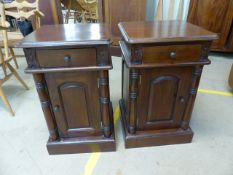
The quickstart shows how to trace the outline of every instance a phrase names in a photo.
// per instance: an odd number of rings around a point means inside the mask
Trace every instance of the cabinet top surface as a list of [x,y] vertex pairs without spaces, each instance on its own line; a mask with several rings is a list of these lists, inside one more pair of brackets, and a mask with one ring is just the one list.
[[148,43],[153,43],[172,42],[205,41],[210,41],[218,38],[217,34],[208,31],[202,28],[186,22],[184,21],[158,21],[156,22],[123,22],[118,25],[122,35],[127,43],[133,44]]
[[27,48],[45,47],[54,46],[54,47],[59,46],[65,46],[86,45],[90,45],[109,44],[110,42],[110,34],[108,28],[108,26],[104,24],[63,24],[61,25],[51,25],[41,26],[41,28],[28,35],[17,44],[16,47]]

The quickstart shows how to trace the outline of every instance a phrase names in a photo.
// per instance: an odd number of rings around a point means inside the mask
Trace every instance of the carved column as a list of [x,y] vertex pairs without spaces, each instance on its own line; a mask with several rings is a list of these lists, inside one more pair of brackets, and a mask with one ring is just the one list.
[[191,119],[191,114],[193,109],[194,103],[198,89],[199,84],[201,75],[202,73],[203,66],[196,66],[194,72],[192,80],[191,89],[190,88],[189,96],[186,109],[185,110],[184,116],[181,127],[185,130],[188,129],[189,125],[190,117]]
[[49,140],[50,141],[54,141],[58,139],[59,137],[58,133],[57,128],[56,122],[54,117],[53,112],[51,108],[51,104],[50,102],[48,93],[46,83],[44,79],[44,78],[43,74],[33,74],[34,79],[37,90],[40,100],[42,108],[45,118],[49,132],[50,135]]
[[132,58],[131,62],[134,64],[142,64],[143,51],[142,50],[141,46],[136,46],[132,48],[131,49],[131,60]]
[[206,43],[202,45],[201,56],[200,60],[204,60],[208,59],[208,56],[211,44],[210,42],[206,42]]
[[108,65],[110,64],[109,51],[109,47],[105,46],[98,46],[97,49],[97,62],[98,66],[103,66]]
[[109,88],[109,84],[108,71],[106,70],[102,71],[100,71],[99,76],[100,76],[99,80],[100,98],[101,108],[102,120],[104,135],[105,137],[109,137],[111,136],[111,132],[110,117],[110,112],[109,105],[110,101]]
[[137,101],[138,91],[138,87],[139,71],[137,69],[134,69],[130,70],[130,77],[129,90],[130,88],[129,95],[129,109],[128,113],[129,117],[129,125],[128,127],[129,133],[134,134],[136,131],[137,112]]
[[36,50],[34,49],[24,49],[24,51],[26,59],[28,66],[29,69],[34,69],[39,67],[36,57]]

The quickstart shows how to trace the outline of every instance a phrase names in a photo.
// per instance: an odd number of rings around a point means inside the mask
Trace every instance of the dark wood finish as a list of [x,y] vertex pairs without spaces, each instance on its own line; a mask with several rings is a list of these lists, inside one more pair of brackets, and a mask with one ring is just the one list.
[[[115,144],[115,140],[113,124],[113,118],[112,105],[110,101],[109,89],[108,70],[112,68],[109,50],[109,42],[107,26],[100,24],[78,24],[74,25],[59,25],[43,26],[38,30],[24,38],[17,46],[24,48],[28,66],[25,72],[33,74],[49,131],[50,135],[47,145],[48,150],[50,154],[81,153],[86,152],[113,151],[116,149]],[[53,36],[48,36],[53,32]],[[97,33],[96,29],[99,29]]]
[[121,57],[121,51],[119,46],[120,45],[116,46],[111,45],[110,48],[110,52],[111,56],[114,56]]
[[51,103],[45,81],[44,76],[43,74],[36,74],[34,75],[33,75],[37,91],[40,99],[42,110],[43,110],[46,121],[48,127],[49,133],[50,134],[49,141],[54,141],[58,139],[59,137],[57,129],[57,123],[56,123],[54,115],[51,107]]
[[42,50],[38,50],[37,52],[39,65],[43,68],[56,67],[68,67],[77,66],[75,67],[84,66],[96,66],[97,64],[96,57],[97,59],[96,53],[96,49],[94,48],[88,48],[86,49],[70,49]]
[[185,42],[204,41],[208,41],[213,39],[217,39],[217,35],[204,29],[190,23],[189,23],[182,21],[160,21],[156,22],[123,22],[118,25],[124,39],[127,43],[132,44],[137,44],[160,43],[165,43],[170,42],[168,43],[177,42]]
[[71,24],[57,25],[49,26],[51,25],[43,26],[43,29],[40,29],[35,32],[34,32],[17,44],[17,47],[30,48],[50,47],[54,47],[63,45],[64,47],[68,46],[72,47],[76,45],[81,46],[105,45],[110,43],[110,33],[108,29],[108,25],[102,24],[92,24],[92,25],[80,23],[78,24]]
[[25,69],[25,73],[37,73],[52,72],[63,72],[78,71],[83,71],[87,70],[85,71],[101,70],[107,70],[112,69],[112,65],[108,65],[103,67],[98,66],[94,66],[82,67],[66,67],[54,68],[50,68],[46,69],[48,68],[40,69],[39,68],[33,69],[27,68]]
[[119,43],[121,36],[120,32],[117,26],[119,22],[128,21],[145,21],[146,15],[146,6],[147,0],[127,0],[127,2],[124,0],[98,0],[99,8],[99,13],[100,21],[109,24],[111,33],[112,44],[111,45],[111,55],[116,56],[120,56],[121,54]]
[[233,66],[232,64],[231,70],[229,76],[228,83],[229,81],[229,85],[233,90]]
[[125,21],[123,22],[130,21],[141,21],[145,20],[146,8],[146,1],[148,0],[128,0],[126,4],[124,0],[110,0],[106,1],[106,0],[104,2],[104,10],[105,14],[104,17],[104,22],[108,23],[110,26],[112,36],[114,43],[116,43],[118,45],[117,41],[119,40],[121,35],[119,30],[117,26],[119,22]]
[[226,50],[228,51],[232,51],[233,49],[233,23],[232,25],[230,33],[229,31],[229,36],[227,42]]
[[125,148],[147,147],[150,146],[157,146],[175,144],[188,143],[192,140],[193,136],[193,132],[190,127],[186,130],[180,129],[182,128],[170,129],[153,130],[143,131],[137,131],[136,134],[130,134],[127,127],[128,124],[126,120],[127,118],[127,112],[125,111],[125,107],[124,100],[120,100],[121,117],[121,121],[123,126],[123,131],[125,142]]
[[104,21],[104,14],[105,16],[104,9],[104,0],[98,0],[97,9],[98,7],[98,18],[100,19],[98,19],[100,23],[103,23]]
[[[170,58],[170,61],[165,59],[165,60],[155,57],[151,62],[147,62],[142,58],[150,58],[151,56],[151,54],[147,55],[141,54],[143,53],[143,49],[147,49],[147,47],[142,48],[137,46],[130,48],[122,41],[120,41],[120,43],[122,54],[127,65],[127,67],[132,68],[136,68],[141,69],[146,68],[165,67],[174,67],[178,65],[187,66],[189,66],[195,63],[195,64],[200,65],[206,64],[210,64],[210,61],[206,59],[206,52],[203,51],[207,48],[208,48],[209,43],[206,44],[208,45],[202,45],[202,48],[201,53],[196,54],[196,55],[200,55],[199,60],[190,62],[182,61],[177,61],[176,59],[172,58]],[[149,46],[149,49],[152,50],[151,47],[152,49],[151,45],[147,45],[147,44],[144,46]],[[180,44],[184,44],[183,42],[181,43],[177,43],[177,47]],[[134,56],[129,56],[133,53],[130,52],[134,52]],[[171,54],[171,52],[170,52],[166,54],[170,56]],[[152,45],[160,47],[158,44]],[[168,46],[174,46],[174,44],[172,44]],[[143,67],[142,68],[141,63],[143,63]],[[164,45],[164,43],[159,44],[161,45]],[[155,48],[154,46],[155,50],[157,50],[157,47]],[[189,55],[192,57],[193,57],[193,55]],[[195,47],[194,45],[194,49],[195,51]],[[195,45],[197,44],[196,42]],[[171,50],[173,49],[168,49]]]
[[204,0],[206,1],[200,0],[191,0],[190,3],[189,13],[188,17],[188,21],[199,26],[216,33],[219,35],[219,39],[213,42],[211,49],[213,50],[224,51],[233,51],[233,48],[228,45],[233,42],[232,40],[233,38],[228,36],[233,35],[233,0]]
[[93,71],[85,72],[78,72],[56,73],[51,73],[45,74],[45,77],[47,84],[54,112],[55,117],[58,125],[59,131],[61,137],[74,137],[94,135],[101,135],[101,128],[100,123],[101,119],[100,114],[100,108],[98,100],[98,88],[97,83],[98,77],[98,73]]
[[102,136],[100,136],[90,137],[92,136],[86,137],[66,138],[65,141],[59,141],[59,140],[51,142],[52,141],[48,141],[47,146],[47,148],[49,152],[51,155],[58,154],[70,154],[77,153],[77,149],[78,151],[78,153],[85,153],[98,152],[115,151],[115,139],[112,134],[112,136],[111,137],[107,139]]
[[[176,128],[180,125],[186,104],[186,100],[188,99],[189,95],[189,91],[193,69],[189,67],[173,67],[168,69],[164,68],[150,69],[143,69],[140,71],[141,79],[140,83],[142,85],[139,90],[138,101],[138,106],[141,106],[138,110],[138,130],[165,129]],[[145,97],[148,97],[148,100],[145,100]]]
[[178,62],[176,63],[187,61],[193,61],[191,62],[197,61],[200,59],[201,49],[202,49],[201,45],[169,45],[167,46],[159,46],[155,48],[153,47],[149,47],[143,48],[144,57],[143,58],[143,63],[160,63],[162,62],[167,63],[171,63]]
[[[42,18],[41,19],[41,25],[48,25],[59,24],[63,24],[63,17],[62,13],[61,4],[60,0],[49,0],[51,1],[45,0],[39,0],[39,7],[40,11],[44,13],[45,16]],[[29,2],[35,2],[35,0],[26,0]]]
[[120,101],[121,117],[124,131],[126,148],[171,144],[192,142],[193,133],[189,124],[196,95],[202,71],[203,66],[211,63],[208,59],[208,53],[212,40],[217,39],[217,35],[195,26],[188,23],[176,21],[161,21],[156,23],[148,22],[129,22],[121,23],[119,27],[122,33],[123,39],[120,43],[123,58],[122,85],[122,98]]
[[111,124],[112,122],[110,117],[109,116],[110,110],[109,106],[110,102],[109,85],[108,71],[100,71],[99,74],[99,81],[98,83],[100,87],[99,86],[100,92],[100,101],[101,105],[102,119],[103,129],[105,137],[110,137],[112,131],[111,127],[112,128]]

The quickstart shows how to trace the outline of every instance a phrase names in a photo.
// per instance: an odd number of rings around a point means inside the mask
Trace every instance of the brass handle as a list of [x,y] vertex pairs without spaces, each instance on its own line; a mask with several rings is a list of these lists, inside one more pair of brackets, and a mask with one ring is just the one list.
[[59,105],[56,105],[54,108],[54,112],[59,112],[60,109]]
[[71,57],[68,55],[64,57],[64,61],[67,63],[71,61]]
[[170,54],[170,56],[172,59],[176,59],[176,52],[172,51]]

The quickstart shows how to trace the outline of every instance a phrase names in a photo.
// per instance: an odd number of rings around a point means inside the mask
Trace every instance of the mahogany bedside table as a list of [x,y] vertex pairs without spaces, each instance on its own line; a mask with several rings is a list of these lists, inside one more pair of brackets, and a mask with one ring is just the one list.
[[204,65],[211,64],[207,57],[212,40],[217,39],[217,35],[201,28],[185,22],[179,21],[161,21],[159,22],[128,22],[120,23],[119,26],[123,39],[120,43],[123,58],[122,89],[122,98],[120,101],[121,117],[124,130],[126,148],[149,146],[184,143],[191,142],[193,134],[189,124],[202,71]]
[[67,25],[57,25],[43,26],[38,30],[24,38],[17,46],[23,48],[27,59],[28,67],[24,72],[33,74],[34,79],[41,103],[42,107],[49,131],[50,136],[47,144],[48,152],[52,154],[79,153],[87,152],[110,151],[115,151],[115,141],[113,123],[113,117],[112,106],[109,95],[109,87],[108,70],[112,68],[111,58],[109,52],[110,37],[108,27],[103,24],[72,24]]

